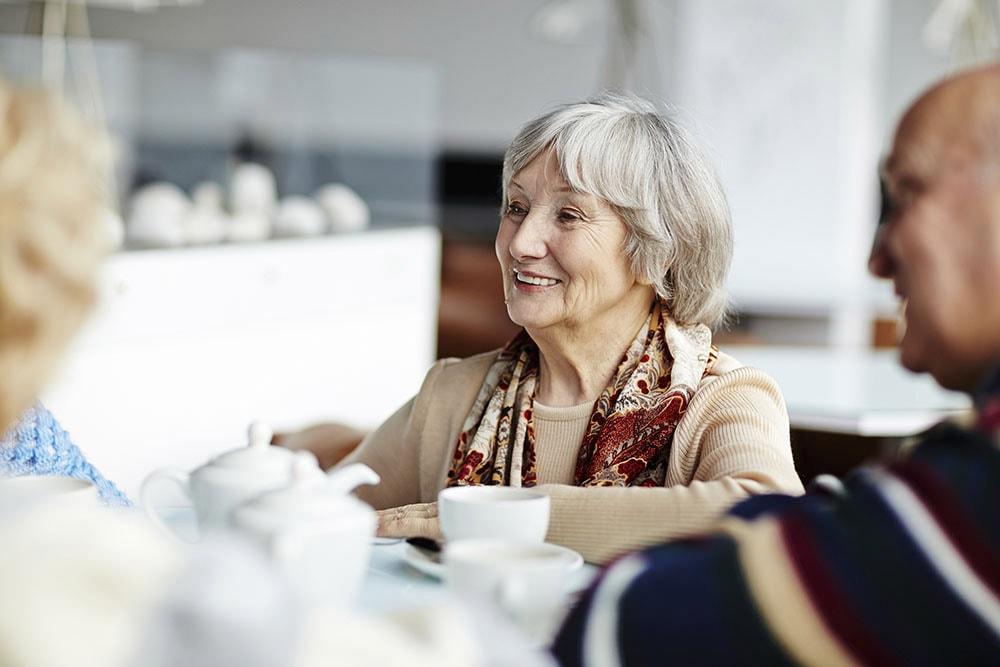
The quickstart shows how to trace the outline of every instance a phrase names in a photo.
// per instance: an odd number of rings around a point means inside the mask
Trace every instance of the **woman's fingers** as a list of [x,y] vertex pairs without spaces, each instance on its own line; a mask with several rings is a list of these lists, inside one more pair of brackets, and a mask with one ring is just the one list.
[[437,503],[420,503],[378,511],[378,537],[425,537],[437,540],[442,539],[437,514]]

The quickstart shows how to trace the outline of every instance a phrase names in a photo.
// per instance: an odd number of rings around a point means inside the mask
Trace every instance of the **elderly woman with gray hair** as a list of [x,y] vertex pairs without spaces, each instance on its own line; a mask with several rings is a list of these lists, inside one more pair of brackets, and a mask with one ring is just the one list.
[[551,496],[552,512],[548,540],[574,548],[592,562],[603,562],[625,551],[705,529],[724,510],[745,496],[765,492],[802,492],[790,452],[788,419],[782,397],[771,377],[739,363],[713,346],[711,330],[723,321],[726,305],[724,283],[733,250],[729,210],[713,169],[686,131],[652,104],[634,97],[607,95],[562,107],[529,122],[514,139],[504,158],[502,214],[495,242],[509,317],[524,330],[502,349],[462,360],[444,359],[432,366],[418,394],[361,443],[344,461],[366,463],[380,473],[383,483],[360,494],[381,511],[380,533],[386,537],[437,533],[435,498],[443,486],[475,484],[533,486]]

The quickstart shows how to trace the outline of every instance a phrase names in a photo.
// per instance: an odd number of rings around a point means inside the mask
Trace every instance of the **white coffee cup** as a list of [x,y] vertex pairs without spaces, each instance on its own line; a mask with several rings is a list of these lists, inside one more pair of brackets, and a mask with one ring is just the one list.
[[568,602],[568,593],[571,577],[583,564],[582,557],[574,551],[554,544],[483,539],[457,541],[446,544],[443,556],[445,581],[455,595],[477,604],[484,604],[498,611],[516,624],[534,643],[543,644],[549,641],[563,618]]
[[499,539],[526,542],[544,542],[548,527],[550,510],[550,498],[542,493],[528,488],[499,486],[463,486],[446,488],[438,494],[438,512],[441,529],[447,541],[474,539]]

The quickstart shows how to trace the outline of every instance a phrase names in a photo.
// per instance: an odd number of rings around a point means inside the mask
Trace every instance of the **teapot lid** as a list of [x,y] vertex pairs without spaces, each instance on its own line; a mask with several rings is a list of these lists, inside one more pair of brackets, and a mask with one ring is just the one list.
[[270,446],[273,433],[271,428],[260,422],[253,422],[248,429],[249,446],[226,452],[218,456],[209,463],[209,467],[216,468],[247,470],[254,470],[273,469],[280,466],[284,471],[293,453],[285,448]]

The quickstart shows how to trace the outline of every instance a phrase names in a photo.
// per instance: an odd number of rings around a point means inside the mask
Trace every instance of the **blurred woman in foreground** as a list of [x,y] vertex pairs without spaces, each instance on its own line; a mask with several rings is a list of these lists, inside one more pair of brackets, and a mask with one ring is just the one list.
[[46,408],[34,401],[94,302],[97,268],[108,247],[104,217],[108,212],[102,179],[107,173],[108,148],[102,137],[43,91],[16,90],[0,80],[0,475],[63,475],[93,482],[105,503],[128,504],[128,499],[84,458]]

